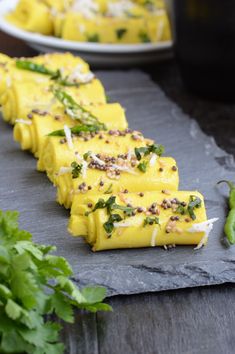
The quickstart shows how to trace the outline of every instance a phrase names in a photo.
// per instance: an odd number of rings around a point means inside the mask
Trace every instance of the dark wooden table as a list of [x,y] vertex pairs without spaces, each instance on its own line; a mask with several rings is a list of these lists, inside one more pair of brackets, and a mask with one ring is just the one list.
[[[66,326],[63,332],[63,336],[68,354],[164,354],[228,354],[235,353],[235,285],[231,284],[220,286],[189,289],[131,296],[119,296],[111,298],[108,302],[113,306],[114,312],[105,314],[77,314],[76,324],[72,326]],[[153,78],[163,89],[168,96],[173,100],[187,113],[198,121],[202,129],[208,134],[213,136],[220,146],[235,156],[235,105],[229,105],[202,100],[186,92],[182,85],[176,64],[172,61],[167,63],[159,64],[147,70]],[[0,51],[13,56],[25,56],[36,55],[34,51],[19,41],[0,33]]]

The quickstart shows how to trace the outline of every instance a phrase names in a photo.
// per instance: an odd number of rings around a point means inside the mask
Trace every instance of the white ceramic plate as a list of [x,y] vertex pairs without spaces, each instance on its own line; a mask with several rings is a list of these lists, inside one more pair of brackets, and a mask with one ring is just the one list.
[[16,27],[5,20],[4,16],[16,6],[18,0],[2,0],[0,3],[0,29],[10,35],[24,41],[33,48],[41,52],[66,51],[70,51],[82,57],[92,65],[99,66],[124,66],[137,65],[158,61],[172,57],[172,50],[173,42],[169,41],[156,44],[148,43],[144,44],[122,45],[88,43],[84,43],[66,40],[58,38],[25,31]]

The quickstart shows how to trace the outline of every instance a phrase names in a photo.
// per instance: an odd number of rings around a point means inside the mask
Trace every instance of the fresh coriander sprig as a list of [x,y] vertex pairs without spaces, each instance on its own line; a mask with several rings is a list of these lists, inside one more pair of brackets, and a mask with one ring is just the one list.
[[49,76],[51,80],[56,81],[59,85],[63,86],[72,87],[78,87],[84,83],[74,83],[70,81],[69,82],[68,76],[64,77],[62,75],[61,70],[57,69],[59,70],[54,71],[47,68],[46,66],[39,64],[34,63],[28,60],[17,60],[16,63],[16,67],[20,69],[29,71]]
[[192,220],[195,220],[196,218],[196,216],[194,212],[194,209],[200,208],[202,203],[201,199],[198,197],[194,195],[191,195],[189,201],[188,205],[187,210]]
[[196,220],[196,215],[194,211],[195,209],[200,208],[202,204],[202,200],[198,197],[194,195],[190,195],[188,204],[187,206],[185,202],[185,206],[181,204],[179,205],[178,206],[175,212],[180,214],[183,215],[188,214],[191,218],[192,220]]
[[95,205],[92,211],[84,213],[87,216],[99,209],[107,209],[107,214],[108,212],[109,217],[108,221],[103,224],[103,226],[105,230],[109,237],[111,237],[111,235],[114,229],[114,222],[119,222],[123,220],[123,218],[118,214],[112,214],[112,211],[117,210],[123,211],[124,215],[127,216],[132,216],[132,214],[135,210],[136,208],[119,205],[116,202],[116,198],[115,196],[111,196],[107,201],[101,198],[98,201]]
[[92,211],[86,213],[85,215],[87,216],[92,213],[99,209],[107,209],[108,214],[111,214],[111,211],[115,210],[119,210],[123,211],[128,214],[134,211],[135,209],[136,208],[124,206],[116,204],[116,198],[115,196],[111,196],[106,202],[104,199],[100,198],[92,210]]
[[155,155],[161,156],[164,152],[165,150],[163,145],[157,144],[151,144],[153,145],[144,146],[146,147],[135,148],[135,154],[138,161],[140,161],[141,160],[143,156],[147,156],[151,154],[152,153],[157,154]]
[[101,130],[107,130],[106,126],[98,120],[98,118],[94,116],[91,112],[87,110],[75,101],[70,95],[63,91],[57,88],[52,88],[52,91],[54,95],[58,100],[65,108],[66,113],[73,119],[79,121],[81,124],[91,126],[95,126]]
[[160,225],[159,218],[157,217],[146,217],[144,220],[144,227],[146,227],[148,225],[153,225],[155,224]]
[[64,346],[59,340],[60,325],[54,321],[48,319],[48,315],[53,314],[65,322],[74,323],[74,313],[73,306],[93,312],[100,310],[105,311],[110,311],[112,307],[102,302],[106,294],[105,287],[87,287],[79,290],[70,278],[74,273],[66,259],[51,254],[55,247],[40,245],[33,242],[31,234],[18,228],[18,213],[10,211],[6,212],[0,211],[0,325],[0,353],[18,353],[63,354]]
[[143,161],[139,163],[137,167],[141,172],[146,173],[147,169],[148,163],[147,161]]
[[81,174],[82,172],[83,166],[82,164],[78,164],[75,160],[74,163],[73,161],[71,165],[72,169],[72,178],[74,179],[78,178]]

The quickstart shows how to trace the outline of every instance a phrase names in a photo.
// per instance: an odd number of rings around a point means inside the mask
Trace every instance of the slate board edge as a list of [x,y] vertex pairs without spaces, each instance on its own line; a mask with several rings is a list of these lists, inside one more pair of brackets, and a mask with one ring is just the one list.
[[[113,286],[110,288],[110,279],[106,278],[106,272],[104,268],[102,271],[102,279],[97,281],[97,285],[101,284],[107,288],[107,296],[126,295],[149,292],[158,292],[168,290],[206,286],[223,284],[226,283],[235,283],[235,260],[234,258],[218,261],[215,267],[211,262],[197,262],[189,264],[182,264],[177,267],[160,265],[157,268],[140,265],[133,266],[129,265],[121,265],[116,268],[116,277],[112,280]],[[83,281],[79,281],[76,277],[73,280],[80,286],[85,286],[90,283],[88,275],[92,273],[93,267],[86,273],[82,275]],[[121,274],[122,281],[125,274],[125,291],[121,291],[119,286],[115,287],[115,283],[120,279],[120,274]],[[150,277],[151,279],[152,286],[150,286]],[[192,272],[194,273],[194,277],[192,276]],[[109,274],[108,270],[107,277]]]

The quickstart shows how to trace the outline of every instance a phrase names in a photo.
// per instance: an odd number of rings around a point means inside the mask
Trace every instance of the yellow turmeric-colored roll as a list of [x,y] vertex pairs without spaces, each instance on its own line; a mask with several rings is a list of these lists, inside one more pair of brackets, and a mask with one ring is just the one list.
[[[23,83],[17,82],[13,82],[12,84],[1,97],[0,101],[2,105],[2,111],[3,119],[13,125],[16,119],[26,119],[28,114],[32,111],[36,109],[46,112],[53,112],[53,109],[57,108],[58,104],[55,100],[53,94],[50,90],[50,85],[43,83],[39,83],[35,86],[35,82],[29,81]],[[65,91],[71,95],[75,101],[82,105],[99,104],[106,104],[106,97],[104,88],[98,79],[93,79],[92,81],[79,87],[64,87]]]
[[34,0],[20,0],[17,5],[15,9],[9,14],[6,17],[7,20],[14,25],[27,31],[40,33],[45,35],[49,35],[53,34],[53,24],[50,9],[44,4],[40,1]]
[[[60,26],[61,37],[64,39],[83,42],[116,43],[124,44],[166,41],[170,39],[171,37],[169,22],[166,12],[162,11],[149,17],[137,18],[96,17],[95,19],[87,19],[80,15],[73,12],[66,14]],[[110,31],[106,31],[108,27]]]
[[[69,116],[64,114],[64,110],[62,108],[54,110],[54,115],[52,109],[51,113],[47,114],[39,110],[33,110],[28,115],[32,119],[20,120],[14,125],[14,139],[19,142],[23,150],[30,150],[36,157],[40,157],[42,153],[42,149],[47,138],[47,135],[55,131],[63,129],[65,125],[72,127],[79,125],[80,123]],[[111,104],[92,106],[84,107],[85,109],[90,111],[93,115],[99,119],[100,123],[104,123],[107,129],[123,129],[127,128],[127,123],[124,111],[120,104],[116,103]]]
[[203,196],[196,191],[171,191],[166,194],[159,191],[152,191],[152,192],[117,194],[110,196],[105,195],[102,200],[96,195],[88,197],[85,196],[82,204],[75,199],[71,211],[71,217],[69,223],[69,230],[73,236],[83,236],[88,243],[92,246],[93,251],[127,248],[132,248],[149,247],[174,245],[198,245],[198,249],[207,242],[208,235],[217,219],[207,220]]
[[[118,153],[127,154],[135,149],[148,144],[153,144],[153,140],[146,139],[141,135],[138,134],[139,139],[135,140],[136,132],[129,129],[121,130],[114,129],[116,130],[112,130],[94,133],[81,133],[77,136],[73,138],[73,148],[69,150],[68,144],[60,137],[51,136],[46,138],[41,154],[38,161],[38,169],[42,171],[46,170],[48,176],[51,181],[55,183],[59,172],[61,168],[70,167],[72,162],[77,159],[77,155],[83,156],[86,152],[91,151],[96,154],[101,153],[105,153],[110,155],[114,153]],[[118,117],[114,119],[114,123],[118,123]],[[112,114],[112,118],[116,115]],[[111,109],[112,105],[109,105]],[[121,121],[124,116],[123,114]]]
[[58,82],[55,80],[50,80],[50,75],[40,74],[40,68],[35,67],[34,69],[30,70],[22,69],[22,65],[24,68],[28,63],[28,66],[32,64],[42,65],[48,70],[55,73],[60,70],[61,74],[64,78],[67,77],[73,79],[83,79],[87,77],[92,75],[89,70],[89,65],[79,57],[74,56],[70,53],[54,53],[37,56],[32,58],[24,58],[12,59],[3,55],[0,56],[0,63],[2,62],[2,65],[0,64],[0,73],[1,77],[0,86],[0,97],[7,89],[12,87],[12,83],[18,82],[21,84],[26,81],[32,81],[36,85],[45,84],[43,85],[55,84]]
[[81,159],[77,160],[77,166],[68,171],[66,170],[59,174],[55,182],[57,189],[57,201],[67,208],[70,208],[74,198],[78,199],[81,203],[85,195],[96,194],[102,195],[106,193],[118,193],[127,190],[130,192],[136,192],[144,190],[154,191],[155,190],[178,190],[179,180],[178,170],[176,166],[176,161],[170,157],[157,157],[151,154],[138,161],[134,153],[127,155],[123,155],[115,152],[111,155],[105,154],[95,154],[89,151],[87,160]]

